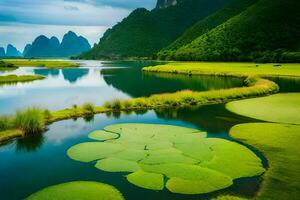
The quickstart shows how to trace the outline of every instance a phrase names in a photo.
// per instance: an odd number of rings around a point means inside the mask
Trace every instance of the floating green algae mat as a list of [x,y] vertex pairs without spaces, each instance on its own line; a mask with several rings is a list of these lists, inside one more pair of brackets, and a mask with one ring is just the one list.
[[48,187],[37,192],[25,199],[28,200],[74,200],[78,199],[83,200],[124,200],[122,195],[117,189],[112,186],[105,184],[97,182],[75,181],[77,182],[70,182],[52,186]]
[[226,108],[232,112],[241,115],[261,120],[265,121],[283,123],[296,124],[300,124],[300,93],[289,93],[285,94],[278,94],[266,97],[256,98],[237,101],[231,102],[226,105]]
[[130,183],[142,188],[154,190],[162,190],[166,187],[170,191],[174,193],[187,194],[202,194],[211,192],[226,188],[232,185],[234,179],[245,177],[250,177],[259,175],[264,172],[261,161],[254,153],[247,148],[237,143],[222,139],[212,138],[206,138],[206,133],[194,129],[176,126],[152,124],[116,124],[105,127],[102,131],[92,132],[88,137],[92,139],[98,140],[98,142],[87,142],[76,145],[70,148],[67,152],[70,158],[78,161],[85,162],[97,161],[95,167],[102,171],[111,172],[125,172],[129,173],[126,178]]
[[243,124],[233,127],[230,132],[231,136],[243,142],[252,146],[262,152],[268,160],[269,167],[264,176],[264,180],[258,194],[258,199],[299,199],[300,195],[300,153],[299,149],[300,133],[300,126],[298,125],[277,124],[271,123],[250,123],[248,124]]

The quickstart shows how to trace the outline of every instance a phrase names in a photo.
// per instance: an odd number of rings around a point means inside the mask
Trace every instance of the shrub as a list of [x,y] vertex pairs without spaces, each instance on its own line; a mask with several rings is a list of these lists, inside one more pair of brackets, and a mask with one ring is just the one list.
[[125,109],[128,109],[132,107],[133,105],[132,101],[131,100],[127,100],[123,102],[123,105]]
[[82,108],[84,113],[90,115],[94,114],[94,105],[90,103],[85,103]]
[[110,101],[106,101],[108,102],[105,102],[103,106],[108,109],[111,109],[112,107],[112,103]]
[[116,110],[120,110],[122,108],[121,101],[119,99],[115,99],[112,103],[111,106],[112,104],[112,109]]
[[15,127],[20,129],[26,134],[31,134],[40,133],[44,128],[45,124],[45,120],[44,113],[42,110],[35,108],[28,108],[27,110],[23,111],[17,111],[14,121],[14,125]]

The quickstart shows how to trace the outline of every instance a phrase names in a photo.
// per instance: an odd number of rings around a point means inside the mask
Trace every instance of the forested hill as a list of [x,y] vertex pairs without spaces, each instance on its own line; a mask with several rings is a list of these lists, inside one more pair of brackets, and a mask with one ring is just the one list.
[[229,0],[179,0],[175,1],[167,1],[168,4],[164,6],[159,1],[157,8],[150,11],[143,9],[137,9],[121,22],[110,29],[109,28],[96,46],[90,51],[81,55],[80,58],[89,59],[117,58],[120,57],[148,57],[156,53],[163,48],[167,46],[177,39],[184,31],[200,20],[206,17],[224,6],[224,4]]
[[176,51],[178,49],[190,43],[197,38],[202,35],[233,17],[245,10],[251,5],[257,2],[259,0],[228,0],[224,7],[202,20],[201,20],[194,25],[188,29],[177,39],[170,45],[166,47],[158,53],[158,58],[161,59],[172,59],[173,55]]
[[161,52],[162,57],[174,60],[180,60],[229,61],[251,61],[274,62],[300,62],[300,17],[299,12],[300,4],[300,0],[258,0],[258,2],[251,6],[240,14],[233,17],[224,23],[204,34],[200,34],[198,38],[193,41],[189,44],[183,46],[177,50],[176,49],[170,52]]

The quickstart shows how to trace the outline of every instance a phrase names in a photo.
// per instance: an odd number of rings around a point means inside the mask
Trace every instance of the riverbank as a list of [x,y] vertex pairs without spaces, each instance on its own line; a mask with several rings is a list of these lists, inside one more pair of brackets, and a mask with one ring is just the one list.
[[44,76],[34,75],[19,75],[21,76],[13,75],[8,75],[6,76],[0,76],[0,85],[7,84],[12,84],[20,82],[30,82],[32,81],[45,79],[45,77]]
[[37,67],[54,68],[75,68],[79,67],[79,64],[72,62],[73,61],[55,60],[31,59],[3,59],[3,61],[14,65],[20,67]]
[[236,63],[202,62],[170,62],[169,64],[145,67],[142,70],[145,72],[151,72],[170,73],[175,74],[198,75],[208,75],[223,76],[246,77],[250,76],[271,77],[300,77],[300,64],[275,64],[267,63],[269,64],[246,63]]
[[[279,88],[277,84],[271,81],[257,77],[248,77],[245,81],[246,87],[217,90],[202,92],[189,91],[188,90],[171,93],[153,95],[149,97],[144,97],[125,100],[121,100],[117,99],[112,101],[106,102],[104,105],[97,107],[91,104],[86,103],[81,108],[75,105],[71,108],[57,111],[44,111],[45,123],[48,124],[59,121],[75,118],[86,117],[86,118],[91,117],[96,114],[105,113],[115,113],[120,112],[148,110],[167,108],[190,107],[213,104],[224,103],[235,100],[261,96],[271,95],[278,92]],[[3,132],[0,136],[0,143],[8,139]],[[13,128],[17,129],[20,127],[15,127]]]

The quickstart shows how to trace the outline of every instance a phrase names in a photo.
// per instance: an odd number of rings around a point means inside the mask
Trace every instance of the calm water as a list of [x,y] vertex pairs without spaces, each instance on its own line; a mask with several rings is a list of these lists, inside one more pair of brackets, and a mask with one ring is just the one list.
[[[98,115],[88,121],[82,119],[61,121],[50,125],[43,135],[16,140],[0,147],[0,200],[17,200],[22,199],[34,192],[50,185],[79,180],[96,181],[113,185],[121,191],[127,200],[155,200],[205,199],[220,194],[228,193],[251,197],[255,194],[261,182],[261,178],[257,177],[237,180],[233,186],[225,190],[206,195],[179,195],[170,193],[166,190],[158,192],[139,188],[127,183],[123,173],[109,173],[100,171],[93,167],[94,163],[82,163],[69,159],[66,154],[67,149],[76,144],[90,140],[87,136],[89,132],[98,129],[102,129],[107,125],[117,123],[153,123],[177,125],[195,128],[208,132],[208,137],[219,137],[231,140],[228,134],[229,129],[236,124],[256,121],[235,115],[225,110],[224,105],[211,105],[193,109],[189,109],[154,111],[127,114],[123,114]],[[19,74],[28,73],[43,74],[48,79],[41,81],[2,87],[0,91],[0,109],[2,113],[10,113],[16,108],[33,104],[58,109],[75,103],[88,101],[99,104],[105,100],[117,97],[124,98],[150,95],[154,93],[171,92],[184,89],[205,90],[241,86],[243,82],[239,79],[205,77],[193,77],[179,76],[171,77],[166,75],[156,76],[152,74],[141,74],[140,67],[148,63],[113,63],[87,62],[83,69],[53,70],[27,68],[18,70]],[[263,159],[265,166],[268,166],[263,156],[258,152],[254,152]]]
[[105,101],[117,98],[123,99],[133,97],[148,96],[152,94],[168,92],[173,92],[185,89],[189,89],[201,91],[224,88],[237,87],[242,86],[242,80],[237,78],[218,78],[206,76],[200,77],[194,77],[178,76],[172,80],[169,76],[155,76],[152,74],[142,73],[140,69],[144,66],[153,65],[157,63],[141,62],[102,63],[95,61],[85,61],[82,68],[74,69],[63,69],[21,68],[13,72],[3,74],[34,74],[46,76],[46,80],[41,80],[28,83],[19,83],[15,85],[8,85],[0,86],[0,114],[9,114],[14,113],[17,109],[21,109],[32,106],[47,108],[51,110],[56,110],[70,107],[74,104],[81,105],[87,102],[90,102],[96,105],[102,105]]

